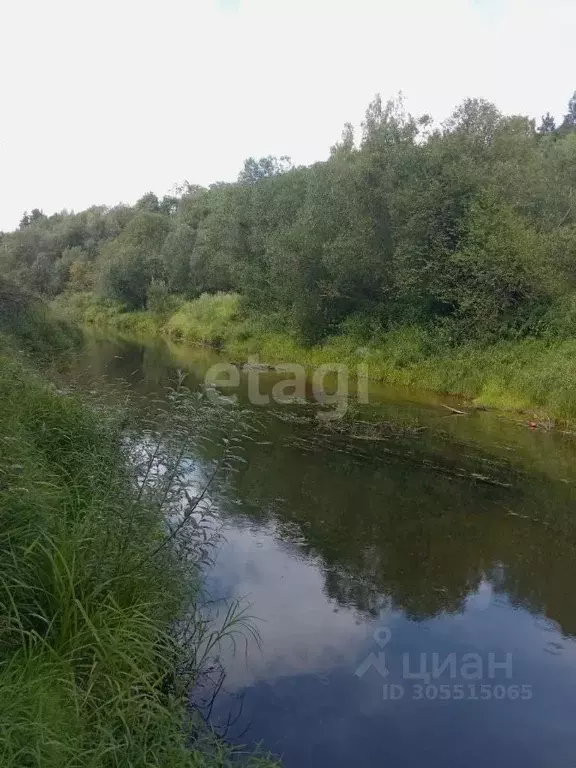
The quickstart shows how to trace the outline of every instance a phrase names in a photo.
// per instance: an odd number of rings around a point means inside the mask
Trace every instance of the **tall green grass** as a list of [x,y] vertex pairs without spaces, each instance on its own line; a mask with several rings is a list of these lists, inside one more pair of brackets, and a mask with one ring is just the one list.
[[82,336],[79,330],[67,320],[52,312],[44,302],[0,277],[0,331],[9,334],[14,344],[22,351],[33,355],[38,359],[49,358],[73,350],[79,346]]
[[205,344],[215,347],[223,347],[233,331],[239,312],[240,296],[236,294],[227,294],[219,293],[214,295],[203,294],[198,299],[184,303],[167,321],[163,328],[163,332],[174,341]]
[[[129,578],[118,573],[115,561],[120,552],[118,538],[114,535],[123,507],[130,503],[129,481],[120,468],[124,462],[119,431],[112,423],[93,413],[75,398],[63,397],[40,383],[31,372],[7,358],[4,352],[0,377],[0,449],[2,526],[0,536],[0,603],[3,616],[0,637],[0,764],[8,766],[116,765],[147,764],[146,754],[154,752],[169,765],[178,765],[170,738],[157,745],[154,730],[178,732],[178,719],[158,694],[162,678],[169,672],[173,649],[164,629],[177,608],[168,563],[152,563]],[[130,543],[129,559],[145,545],[145,538],[160,536],[159,521],[141,508],[138,533]]]
[[131,312],[127,310],[122,302],[111,299],[100,299],[89,293],[83,294],[63,294],[52,304],[58,314],[72,321],[92,326],[109,328],[119,333],[129,334],[140,337],[147,337],[157,335],[160,331],[166,319],[164,316],[145,311]]
[[[128,438],[123,425],[125,415],[71,394],[64,395],[38,375],[17,351],[22,343],[13,314],[0,331],[0,763],[5,768],[39,767],[46,768],[123,768],[127,766],[206,767],[238,765],[234,751],[212,734],[198,715],[187,710],[187,693],[201,671],[199,666],[206,653],[206,626],[196,627],[184,646],[182,632],[174,632],[175,620],[183,611],[193,616],[200,588],[198,564],[190,559],[192,543],[187,539],[186,557],[179,557],[174,533],[167,539],[166,526],[180,491],[176,474],[182,466],[183,450],[175,461],[163,455],[157,442],[150,450]],[[267,758],[249,757],[244,763],[256,766],[273,765]],[[32,330],[35,314],[28,316],[25,339]]]

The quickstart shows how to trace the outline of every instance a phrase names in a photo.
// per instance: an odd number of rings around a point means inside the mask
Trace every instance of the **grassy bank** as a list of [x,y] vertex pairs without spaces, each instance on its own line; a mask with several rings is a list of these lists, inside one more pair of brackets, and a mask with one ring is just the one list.
[[36,360],[46,361],[54,358],[61,354],[72,351],[80,345],[82,337],[81,331],[66,319],[52,312],[44,302],[0,277],[0,331],[3,335],[5,347],[9,338],[10,344],[15,349],[26,354],[33,355]]
[[239,296],[232,294],[204,295],[194,301],[182,302],[172,311],[163,314],[125,311],[120,303],[108,302],[84,294],[60,299],[60,306],[79,321],[137,335],[163,335],[173,341],[188,344],[204,344],[224,349],[235,359],[244,360],[253,355],[270,364],[296,362],[312,367],[332,363],[346,364],[352,372],[359,365],[365,365],[371,379],[443,393],[459,395],[480,404],[509,409],[527,410],[568,421],[576,419],[576,339],[525,339],[517,342],[505,341],[487,346],[471,344],[453,346],[438,334],[433,334],[416,327],[403,327],[391,332],[367,335],[350,324],[341,335],[331,337],[322,345],[304,346],[288,331],[280,330],[270,322],[251,317],[242,311]]
[[[38,346],[38,335],[44,334],[42,351],[52,354],[74,342],[72,329],[45,314],[44,309],[5,288],[0,295],[0,511],[2,518],[0,543],[0,764],[9,768],[28,766],[86,768],[139,766],[202,767],[237,765],[231,750],[209,734],[203,723],[186,712],[186,689],[180,685],[174,671],[181,662],[181,651],[170,629],[185,600],[189,610],[194,599],[197,580],[167,546],[158,549],[165,536],[164,510],[137,490],[119,414],[87,403],[81,397],[62,394],[36,374],[26,353]],[[270,766],[271,761],[249,758],[249,765]],[[9,304],[19,309],[16,318],[8,309]]]

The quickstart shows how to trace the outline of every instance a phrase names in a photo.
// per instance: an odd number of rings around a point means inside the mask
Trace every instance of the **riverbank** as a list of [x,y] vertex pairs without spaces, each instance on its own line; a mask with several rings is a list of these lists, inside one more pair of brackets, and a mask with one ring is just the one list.
[[516,342],[508,341],[483,346],[471,344],[452,346],[445,339],[416,327],[406,327],[370,338],[356,332],[352,326],[344,333],[330,338],[322,345],[304,346],[291,334],[242,313],[239,297],[233,294],[204,295],[193,301],[175,303],[164,312],[126,312],[120,302],[98,300],[88,293],[60,298],[57,304],[59,309],[79,322],[137,336],[163,336],[175,342],[186,344],[202,344],[225,350],[233,359],[244,360],[253,355],[270,364],[294,362],[311,367],[333,363],[347,365],[352,373],[362,364],[372,380],[459,396],[478,405],[527,412],[537,418],[552,418],[571,423],[576,416],[576,339],[524,339]]
[[[187,708],[187,687],[175,672],[182,664],[182,651],[170,629],[185,603],[189,612],[198,591],[198,577],[162,543],[166,535],[163,508],[150,502],[135,482],[123,422],[126,415],[77,395],[61,393],[36,372],[33,355],[39,351],[52,358],[75,345],[76,331],[49,316],[42,304],[0,285],[0,507],[3,516],[0,543],[0,691],[0,763],[7,768],[24,766],[118,768],[156,765],[171,768],[223,768],[237,762],[232,750],[214,736]],[[247,758],[246,765],[273,766],[271,760]],[[186,652],[193,659],[199,648],[189,647]]]

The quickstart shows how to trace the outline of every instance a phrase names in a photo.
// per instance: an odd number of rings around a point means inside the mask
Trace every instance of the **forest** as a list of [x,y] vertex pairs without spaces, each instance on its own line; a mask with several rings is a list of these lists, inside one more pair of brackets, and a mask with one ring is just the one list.
[[186,182],[172,195],[145,194],[134,206],[94,207],[79,213],[63,212],[48,216],[37,208],[24,215],[17,231],[0,234],[0,268],[3,275],[32,292],[51,298],[89,293],[98,301],[117,300],[126,311],[174,312],[181,304],[206,294],[238,293],[242,315],[257,318],[261,326],[288,332],[305,347],[348,332],[368,343],[406,326],[439,345],[486,344],[530,338],[558,340],[576,337],[576,91],[562,118],[545,115],[539,125],[529,117],[503,115],[493,104],[477,99],[466,99],[440,127],[428,115],[414,116],[405,111],[401,97],[385,104],[378,95],[368,106],[359,137],[348,123],[326,161],[296,168],[287,157],[248,158],[235,183],[217,183],[205,188]]

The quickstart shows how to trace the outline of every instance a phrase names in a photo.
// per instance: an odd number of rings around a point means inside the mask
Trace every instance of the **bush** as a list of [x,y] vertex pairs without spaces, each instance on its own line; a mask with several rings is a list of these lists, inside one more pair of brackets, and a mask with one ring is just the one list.
[[232,326],[239,311],[240,297],[236,294],[229,294],[220,293],[212,295],[203,294],[199,298],[184,304],[168,321],[166,325],[166,333],[174,340],[206,344],[217,347],[223,345],[225,339],[232,331]]
[[163,280],[154,278],[148,290],[147,303],[147,309],[155,314],[163,316],[167,316],[177,311],[183,302],[183,299],[173,294],[171,294],[165,281]]
[[23,350],[36,356],[50,359],[63,352],[71,351],[79,347],[82,337],[78,329],[65,319],[53,313],[43,301],[19,288],[0,277],[0,331],[10,335],[15,343]]

